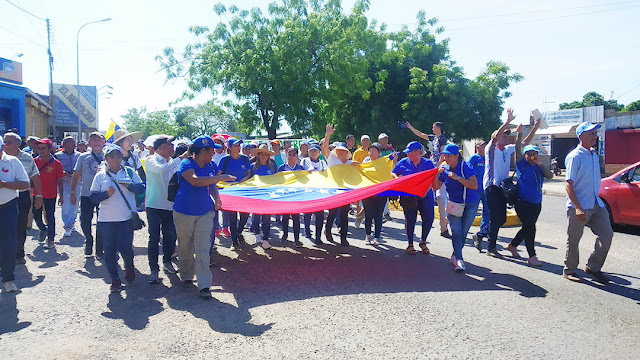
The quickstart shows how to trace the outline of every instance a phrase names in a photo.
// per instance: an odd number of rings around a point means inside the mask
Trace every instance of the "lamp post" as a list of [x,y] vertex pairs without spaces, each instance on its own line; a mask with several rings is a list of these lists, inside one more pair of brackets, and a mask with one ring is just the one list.
[[85,26],[96,23],[104,22],[112,20],[111,18],[108,18],[96,21],[89,22],[81,26],[77,32],[77,75],[76,98],[76,106],[78,125],[78,137],[77,141],[81,141],[82,139],[80,111],[80,99],[79,88],[80,84],[79,75],[79,36],[80,32]]

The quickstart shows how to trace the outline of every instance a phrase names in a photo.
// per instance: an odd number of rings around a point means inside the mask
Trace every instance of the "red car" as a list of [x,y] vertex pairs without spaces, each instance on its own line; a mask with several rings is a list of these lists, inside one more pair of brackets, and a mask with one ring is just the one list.
[[628,167],[609,177],[602,179],[599,196],[604,202],[611,215],[612,224],[623,224],[640,226],[640,162]]

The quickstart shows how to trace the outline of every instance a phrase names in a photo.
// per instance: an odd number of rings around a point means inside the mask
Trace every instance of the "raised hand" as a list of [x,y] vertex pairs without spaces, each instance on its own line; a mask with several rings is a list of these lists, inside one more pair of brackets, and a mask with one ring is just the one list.
[[334,128],[333,124],[327,124],[326,127],[326,134],[330,135],[334,133]]
[[507,123],[511,123],[515,118],[515,115],[513,113],[513,108],[508,108],[507,111]]
[[523,124],[519,124],[516,129],[516,131],[520,134],[524,133],[523,132]]

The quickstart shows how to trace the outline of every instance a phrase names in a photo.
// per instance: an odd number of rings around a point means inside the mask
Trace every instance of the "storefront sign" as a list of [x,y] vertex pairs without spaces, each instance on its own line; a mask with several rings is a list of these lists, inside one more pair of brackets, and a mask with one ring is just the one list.
[[22,65],[21,63],[2,58],[0,58],[0,80],[20,85],[22,82]]
[[553,111],[544,112],[543,116],[545,121],[548,126],[576,125],[583,122],[583,108],[574,109]]
[[[83,128],[97,129],[97,115],[96,108],[97,94],[95,86],[80,86],[64,84],[54,84],[55,110],[54,119],[56,126],[69,127],[78,127],[78,113]],[[76,110],[79,106],[80,111]]]

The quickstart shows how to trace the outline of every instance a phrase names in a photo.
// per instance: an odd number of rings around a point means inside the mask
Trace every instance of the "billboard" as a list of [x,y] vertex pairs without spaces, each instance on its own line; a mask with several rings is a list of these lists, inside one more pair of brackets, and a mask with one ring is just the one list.
[[576,109],[563,110],[553,111],[548,111],[543,114],[543,118],[548,126],[576,125],[583,122],[583,108],[578,108]]
[[[54,120],[56,126],[65,127],[78,127],[78,113],[83,128],[97,129],[97,113],[96,109],[97,103],[97,92],[95,86],[80,86],[65,84],[53,84],[53,90],[55,102],[54,105]],[[79,107],[79,112],[76,108]]]
[[0,58],[0,80],[20,85],[22,84],[22,65],[21,63],[2,58]]

